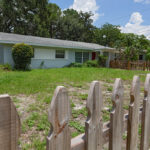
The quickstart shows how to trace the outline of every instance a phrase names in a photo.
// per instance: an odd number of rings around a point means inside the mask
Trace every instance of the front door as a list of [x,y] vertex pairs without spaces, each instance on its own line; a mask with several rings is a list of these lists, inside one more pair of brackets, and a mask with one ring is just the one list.
[[92,60],[95,60],[96,58],[96,52],[92,52]]

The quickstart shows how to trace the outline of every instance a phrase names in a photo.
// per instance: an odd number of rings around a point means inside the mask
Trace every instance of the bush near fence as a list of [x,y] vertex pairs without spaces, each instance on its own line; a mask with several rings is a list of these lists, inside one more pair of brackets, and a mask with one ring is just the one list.
[[[113,104],[113,108],[110,114],[110,122],[103,124],[102,119],[103,100],[102,95],[101,84],[97,81],[92,81],[89,92],[86,107],[87,105],[88,115],[87,119],[85,122],[85,134],[80,135],[72,139],[71,138],[69,126],[69,121],[71,114],[70,102],[68,98],[68,93],[66,88],[62,86],[57,87],[50,105],[48,114],[51,125],[51,129],[50,133],[47,137],[47,144],[46,146],[47,150],[102,150],[103,144],[109,143],[109,150],[121,150],[123,142],[122,141],[123,133],[127,130],[127,137],[126,150],[137,150],[139,145],[138,140],[139,137],[138,132],[138,128],[141,123],[141,133],[140,150],[149,150],[150,138],[150,74],[148,74],[145,81],[144,97],[143,102],[143,107],[139,109],[140,95],[140,80],[138,76],[134,76],[131,88],[130,97],[130,101],[129,110],[128,114],[124,115],[123,108],[123,99],[124,89],[123,84],[121,79],[117,78],[114,84],[112,98]],[[18,141],[20,133],[20,121],[16,109],[8,95],[0,96],[0,134],[1,132],[0,141],[0,150],[18,150]]]

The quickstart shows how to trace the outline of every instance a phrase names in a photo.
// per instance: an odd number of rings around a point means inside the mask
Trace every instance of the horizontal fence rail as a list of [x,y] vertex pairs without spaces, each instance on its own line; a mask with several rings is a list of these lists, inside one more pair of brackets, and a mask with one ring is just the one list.
[[[96,81],[92,82],[90,87],[86,106],[88,111],[88,115],[85,124],[85,133],[78,136],[72,139],[70,133],[69,122],[71,115],[71,111],[70,102],[68,97],[68,93],[66,88],[62,86],[58,86],[55,91],[48,112],[48,118],[51,125],[50,133],[47,137],[47,142],[46,149],[49,150],[102,150],[104,145],[108,143],[109,150],[121,150],[123,145],[122,136],[123,138],[123,133],[127,132],[126,150],[136,150],[140,147],[140,150],[148,150],[150,142],[150,74],[147,74],[144,87],[143,107],[140,107],[140,80],[138,76],[134,76],[130,92],[130,99],[129,110],[127,114],[124,114],[123,109],[124,91],[124,87],[121,79],[116,79],[113,89],[112,98],[113,105],[112,109],[110,113],[110,121],[106,123],[103,123],[102,118],[103,100],[101,87],[100,82]],[[5,150],[17,150],[17,144],[20,134],[20,120],[18,114],[14,105],[8,95],[3,95],[5,96],[0,96],[0,149]],[[140,145],[138,141],[139,136],[138,131],[140,123],[141,125],[141,138]]]

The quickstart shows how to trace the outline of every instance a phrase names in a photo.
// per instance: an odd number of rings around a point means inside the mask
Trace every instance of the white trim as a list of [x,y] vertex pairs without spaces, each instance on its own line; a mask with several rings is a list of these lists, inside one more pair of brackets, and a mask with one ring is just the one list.
[[69,58],[69,54],[68,50],[65,50],[65,59],[68,59]]

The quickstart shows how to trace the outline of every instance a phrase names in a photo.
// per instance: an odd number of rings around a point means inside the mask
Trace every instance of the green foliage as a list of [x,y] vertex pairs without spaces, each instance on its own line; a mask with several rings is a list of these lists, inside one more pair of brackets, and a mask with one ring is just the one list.
[[[132,33],[122,33],[120,39],[116,41],[116,48],[121,51],[120,52],[119,59],[130,60],[130,61],[134,61],[138,60],[139,55],[144,53],[143,50],[147,49],[150,45],[150,43],[148,39],[143,35],[136,35]],[[122,51],[123,50],[125,51]]]
[[87,61],[83,64],[83,65],[87,67],[98,67],[99,65],[98,66],[98,61],[96,60],[89,60]]
[[115,46],[115,40],[116,42],[119,38],[120,39],[121,32],[120,31],[119,26],[114,25],[108,23],[104,24],[101,28],[96,28],[94,31],[94,37],[93,42],[94,42],[101,45],[113,47]]
[[0,65],[0,69],[8,71],[11,71],[12,69],[11,65],[7,63],[3,65]]
[[112,87],[108,87],[107,90],[110,92],[112,92],[113,88]]
[[78,116],[82,114],[82,115],[87,116],[87,110],[84,106],[82,109],[76,110],[72,109],[72,114],[73,118],[77,118]]
[[78,122],[76,121],[72,121],[69,123],[70,127],[74,127],[75,129],[81,133],[84,133],[85,132],[85,128]]
[[106,66],[106,63],[107,57],[102,55],[99,55],[98,58],[98,62],[99,66],[104,67]]
[[29,69],[29,66],[31,62],[31,58],[33,57],[33,50],[31,46],[27,45],[27,44],[22,43],[20,44],[15,44],[12,49],[12,53],[13,59],[15,63],[15,68],[19,70],[25,70]]
[[77,67],[81,68],[82,66],[82,64],[80,63],[72,63],[67,66],[69,67]]
[[88,94],[80,94],[80,98],[83,100],[87,100]]
[[91,18],[92,14],[90,13],[77,12],[76,10],[71,9],[67,9],[62,12],[63,14],[59,21],[58,22],[58,32],[56,36],[58,38],[66,40],[81,41],[87,42],[91,42],[91,37],[93,37],[93,32],[94,26],[92,24],[93,20]]
[[150,46],[147,50],[146,55],[146,60],[149,61],[150,61]]
[[132,47],[126,47],[124,52],[123,53],[123,59],[125,60],[134,61],[138,60],[139,55],[139,51],[134,47],[130,46]]

